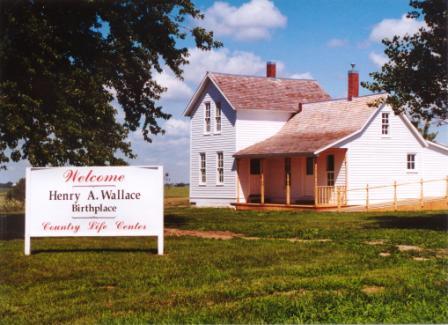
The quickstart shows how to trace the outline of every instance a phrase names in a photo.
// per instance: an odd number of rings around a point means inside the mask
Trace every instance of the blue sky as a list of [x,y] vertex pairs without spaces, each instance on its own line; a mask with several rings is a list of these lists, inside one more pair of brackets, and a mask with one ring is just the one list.
[[[164,125],[167,131],[165,136],[157,136],[152,144],[145,143],[140,133],[131,134],[130,139],[139,158],[129,162],[134,165],[149,164],[163,164],[173,182],[188,182],[188,166],[189,134],[188,119],[183,118],[182,113],[203,75],[208,71],[261,75],[265,75],[265,63],[270,60],[277,62],[277,76],[316,79],[333,98],[346,97],[347,79],[347,71],[350,67],[350,63],[355,63],[360,75],[360,80],[369,80],[369,72],[376,71],[385,60],[381,38],[414,31],[424,23],[406,19],[403,15],[410,9],[408,0],[286,0],[279,1],[257,0],[221,1],[203,0],[194,2],[198,8],[205,13],[207,19],[198,23],[214,31],[218,39],[225,43],[222,49],[204,52],[193,49],[194,45],[190,40],[185,43],[191,50],[190,65],[185,67],[185,82],[177,81],[169,70],[155,78],[169,89],[159,103],[174,117]],[[8,165],[8,171],[0,171],[0,182],[16,180],[24,175],[25,162]],[[438,128],[437,141],[448,145],[448,127]],[[361,88],[361,94],[369,94],[367,90]]]

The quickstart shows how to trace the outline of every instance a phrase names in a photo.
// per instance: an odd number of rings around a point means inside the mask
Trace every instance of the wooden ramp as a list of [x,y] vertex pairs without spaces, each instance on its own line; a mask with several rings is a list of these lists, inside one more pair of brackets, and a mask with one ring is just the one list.
[[374,211],[407,211],[430,210],[448,210],[448,199],[446,198],[436,197],[438,198],[427,198],[423,201],[416,199],[398,200],[395,206],[394,201],[375,204],[370,204],[367,210],[365,206],[360,205],[352,206],[342,206],[338,208],[334,206],[324,207],[317,207],[312,204],[291,204],[289,205],[277,203],[267,203],[263,204],[257,203],[236,203],[232,204],[236,210],[243,211],[247,210],[264,211],[316,211],[347,212]]
[[[365,206],[350,206],[341,208],[340,211],[346,212],[373,211],[407,211],[430,210],[448,210],[448,199],[444,197],[438,197],[432,198],[428,197],[430,198],[425,198],[422,202],[420,199],[416,199],[398,200],[396,206],[392,200],[392,202],[388,202],[376,204],[370,204],[367,210]],[[336,211],[336,209],[331,209],[331,211]]]

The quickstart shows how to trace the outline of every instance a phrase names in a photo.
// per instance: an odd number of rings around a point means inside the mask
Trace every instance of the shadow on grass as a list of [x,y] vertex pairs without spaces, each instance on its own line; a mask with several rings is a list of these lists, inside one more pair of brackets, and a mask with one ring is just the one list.
[[24,239],[25,222],[23,214],[12,214],[10,215],[0,215],[0,240]]
[[375,220],[375,227],[395,229],[421,229],[443,231],[448,231],[448,214],[433,214],[435,215],[421,216],[389,216],[389,215],[378,217],[372,217],[371,219]]
[[172,228],[174,228],[182,226],[187,224],[187,218],[185,217],[173,215],[165,215],[165,227]]
[[62,248],[60,249],[40,249],[32,250],[32,254],[57,253],[101,253],[107,252],[118,253],[122,252],[125,253],[139,253],[152,254],[157,255],[157,249],[153,248],[146,248],[148,249],[140,248]]

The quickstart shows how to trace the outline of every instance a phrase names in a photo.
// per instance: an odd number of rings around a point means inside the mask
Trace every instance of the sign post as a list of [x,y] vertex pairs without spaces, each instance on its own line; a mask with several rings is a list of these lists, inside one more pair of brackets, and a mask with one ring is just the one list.
[[32,167],[27,168],[26,175],[25,251],[25,255],[31,255],[31,237],[60,237],[109,236],[157,236],[158,255],[163,255],[164,245],[163,196],[163,166],[127,166],[125,167],[50,167],[46,168]]

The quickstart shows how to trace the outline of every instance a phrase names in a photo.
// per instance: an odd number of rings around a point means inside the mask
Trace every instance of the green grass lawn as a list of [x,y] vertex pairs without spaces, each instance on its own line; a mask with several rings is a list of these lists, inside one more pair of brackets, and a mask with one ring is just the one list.
[[[156,256],[155,240],[150,238],[84,238],[36,239],[32,242],[34,254],[28,257],[23,256],[23,239],[0,240],[0,323],[244,323],[435,323],[448,323],[447,266],[447,214],[443,212],[431,213],[337,213],[237,212],[227,209],[166,208],[165,227],[205,231],[226,230],[258,238],[250,240],[241,238],[221,240],[186,237],[165,237],[166,256]],[[422,250],[400,251],[396,245],[413,245]],[[290,242],[291,238],[308,240]],[[366,241],[377,241],[375,246]]]

